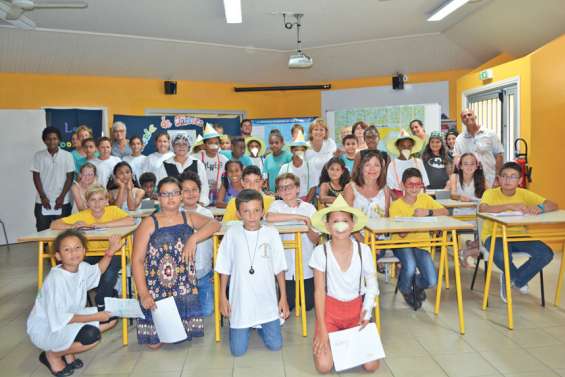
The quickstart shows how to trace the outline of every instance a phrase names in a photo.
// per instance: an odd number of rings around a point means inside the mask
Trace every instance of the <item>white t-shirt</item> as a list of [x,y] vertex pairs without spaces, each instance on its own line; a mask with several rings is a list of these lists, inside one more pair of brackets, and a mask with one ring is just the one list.
[[[71,153],[59,148],[57,152],[52,156],[46,149],[35,153],[32,162],[31,171],[39,173],[43,190],[50,202],[53,209],[57,198],[62,192],[67,178],[67,174],[75,171],[74,160]],[[64,199],[64,204],[70,203],[70,188]],[[40,194],[36,192],[36,203],[41,203]]]
[[302,197],[306,196],[310,188],[318,185],[318,182],[315,182],[314,177],[313,170],[308,162],[303,161],[301,167],[296,167],[292,161],[282,165],[279,171],[278,175],[286,173],[292,173],[297,176],[300,180],[300,189],[299,196]]
[[[269,209],[269,213],[286,214],[296,214],[311,217],[316,212],[316,208],[311,204],[300,200],[298,207],[291,207],[282,200],[276,200],[271,205]],[[302,252],[304,279],[309,279],[313,277],[313,271],[310,269],[308,264],[310,260],[314,246],[306,233],[301,233],[302,245]],[[286,261],[288,268],[285,274],[285,280],[295,280],[295,250],[285,250]],[[294,240],[294,234],[283,234],[279,236],[284,240]]]
[[337,146],[334,140],[328,137],[323,143],[320,151],[316,152],[311,146],[310,142],[307,143],[309,147],[305,153],[305,161],[309,161],[311,169],[311,174],[313,177],[313,181],[318,185],[321,173],[325,164],[332,158],[334,154],[337,149]]
[[[209,187],[208,180],[205,167],[203,163],[199,160],[191,156],[188,157],[183,164],[175,160],[174,155],[167,160],[163,161],[175,165],[179,174],[181,174],[190,166],[196,161],[198,174],[201,184],[200,196],[199,201],[201,203],[205,206],[208,206],[210,202],[209,199]],[[161,164],[160,174],[164,177],[168,177],[164,164]]]
[[221,179],[224,172],[226,163],[229,161],[227,157],[222,154],[218,152],[217,156],[212,158],[207,155],[203,150],[198,154],[198,158],[204,165],[207,177],[208,184],[211,190],[215,187],[217,191],[221,186]]
[[408,160],[401,160],[397,158],[393,158],[388,167],[387,174],[387,185],[390,189],[397,190],[401,190],[402,178],[404,171],[409,168],[417,168],[422,175],[423,182],[426,187],[429,185],[429,179],[427,173],[423,164],[422,160],[418,158],[412,158]]
[[[323,245],[320,245],[315,248],[309,263],[310,267],[316,270],[326,273],[327,281],[327,294],[333,298],[342,301],[350,301],[365,293],[363,308],[367,313],[374,307],[375,299],[379,293],[376,272],[372,257],[371,251],[367,245],[352,240],[353,246],[353,253],[351,263],[347,271],[343,272],[340,268],[331,248],[331,241],[326,242],[326,249],[328,257],[327,266],[328,271],[326,272],[326,259]],[[361,270],[361,261],[359,257],[358,244],[361,246],[361,251],[363,271],[363,278],[361,282],[361,295],[359,289]]]
[[[219,248],[215,269],[219,274],[230,275],[229,300],[231,307],[230,328],[249,328],[279,319],[278,303],[275,280],[275,275],[287,269],[282,241],[277,230],[269,226],[262,226],[258,231],[248,231],[244,229],[242,224],[238,223],[230,226],[226,232]],[[255,273],[250,274],[251,265]]]
[[116,164],[121,163],[121,159],[115,156],[111,156],[105,160],[101,160],[98,158],[91,161],[97,168],[97,181],[106,188],[106,186],[110,178],[113,174],[113,170]]
[[140,177],[145,171],[144,170],[146,164],[147,156],[143,155],[136,156],[136,157],[129,155],[123,157],[123,161],[127,162],[131,167],[134,175],[138,181]]
[[98,265],[91,265],[82,261],[76,273],[65,270],[59,265],[53,268],[48,275],[36,298],[34,306],[27,320],[27,332],[33,344],[38,348],[45,351],[59,352],[69,348],[82,327],[88,324],[98,327],[98,322],[82,323],[68,323],[75,314],[86,314],[90,311],[86,308],[87,296],[87,291],[98,286],[101,273]]
[[158,153],[160,152],[155,152],[147,156],[145,167],[143,172],[150,172],[156,175],[157,183],[167,176],[165,170],[161,167],[163,167],[163,162],[168,159],[174,156],[174,152],[169,151],[164,154]]
[[[212,238],[209,238],[197,244],[195,260],[196,275],[197,279],[202,278],[212,270],[213,246],[213,242]],[[213,219],[214,217],[212,212],[208,209],[198,204],[197,205],[196,209],[190,210],[188,211],[193,211],[199,214]]]

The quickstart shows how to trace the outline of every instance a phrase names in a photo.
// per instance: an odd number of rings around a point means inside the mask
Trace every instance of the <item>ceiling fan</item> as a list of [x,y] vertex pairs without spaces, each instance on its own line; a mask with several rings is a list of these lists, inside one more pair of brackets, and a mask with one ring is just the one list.
[[87,2],[85,1],[60,2],[56,3],[48,2],[35,2],[32,0],[0,0],[0,4],[3,4],[9,8],[5,16],[5,20],[17,20],[21,16],[23,12],[32,10],[37,9],[46,9],[83,8],[87,8],[88,6]]

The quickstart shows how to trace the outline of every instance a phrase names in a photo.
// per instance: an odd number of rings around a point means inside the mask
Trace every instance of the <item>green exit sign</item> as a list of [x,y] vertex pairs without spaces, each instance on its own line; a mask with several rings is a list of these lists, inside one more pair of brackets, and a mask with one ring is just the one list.
[[491,79],[493,78],[493,74],[492,69],[488,69],[480,72],[479,75],[480,80],[484,81],[485,80]]

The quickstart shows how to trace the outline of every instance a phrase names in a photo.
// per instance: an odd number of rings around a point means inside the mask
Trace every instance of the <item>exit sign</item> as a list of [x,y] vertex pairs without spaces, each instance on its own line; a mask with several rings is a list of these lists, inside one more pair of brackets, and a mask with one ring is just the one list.
[[493,77],[493,73],[492,69],[488,69],[480,72],[479,75],[480,80],[484,81],[485,80],[492,79]]

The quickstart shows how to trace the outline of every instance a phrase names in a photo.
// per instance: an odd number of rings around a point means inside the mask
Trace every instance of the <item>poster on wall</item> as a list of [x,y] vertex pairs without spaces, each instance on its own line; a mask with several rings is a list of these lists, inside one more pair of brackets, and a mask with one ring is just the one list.
[[56,127],[61,133],[61,137],[60,148],[67,150],[71,150],[73,149],[71,141],[72,135],[80,125],[87,125],[93,132],[93,137],[98,138],[102,136],[103,122],[103,111],[99,110],[79,109],[75,108],[69,109],[51,109],[45,109],[46,123],[47,127]]
[[300,124],[304,129],[304,134],[306,141],[308,138],[308,134],[307,134],[309,126],[317,117],[299,117],[295,118],[283,118],[261,119],[252,119],[253,130],[251,134],[262,139],[268,144],[269,133],[274,129],[278,129],[282,134],[285,141],[289,142],[292,140],[291,135],[291,129],[294,124]]

